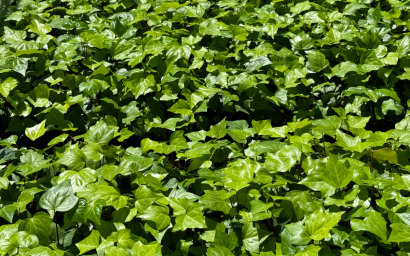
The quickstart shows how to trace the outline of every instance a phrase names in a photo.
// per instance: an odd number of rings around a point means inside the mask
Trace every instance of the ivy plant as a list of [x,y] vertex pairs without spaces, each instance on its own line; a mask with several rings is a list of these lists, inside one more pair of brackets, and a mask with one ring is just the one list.
[[409,1],[399,0],[316,0],[60,0],[2,0],[0,11],[0,255],[54,256],[87,255],[109,256],[122,255],[147,256],[165,255],[224,256],[239,255],[281,256],[410,255],[410,26]]

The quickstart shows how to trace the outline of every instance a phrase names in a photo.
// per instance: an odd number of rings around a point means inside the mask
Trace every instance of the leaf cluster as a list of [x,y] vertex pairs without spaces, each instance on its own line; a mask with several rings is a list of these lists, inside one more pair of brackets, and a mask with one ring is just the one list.
[[409,1],[263,0],[191,0],[187,1],[121,0],[4,0],[0,6],[0,255],[96,255],[100,256],[129,255],[143,256],[170,255],[218,256],[327,255],[410,255],[410,249],[410,74]]

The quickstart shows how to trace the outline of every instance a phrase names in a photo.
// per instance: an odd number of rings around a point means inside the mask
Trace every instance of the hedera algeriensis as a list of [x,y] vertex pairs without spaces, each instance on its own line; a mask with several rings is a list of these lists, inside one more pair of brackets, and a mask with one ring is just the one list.
[[7,0],[0,4],[0,255],[224,255],[410,255],[410,92],[407,85],[410,78],[410,26],[407,2],[398,0],[337,1],[333,0],[306,1],[224,0],[157,1],[147,0],[57,1]]

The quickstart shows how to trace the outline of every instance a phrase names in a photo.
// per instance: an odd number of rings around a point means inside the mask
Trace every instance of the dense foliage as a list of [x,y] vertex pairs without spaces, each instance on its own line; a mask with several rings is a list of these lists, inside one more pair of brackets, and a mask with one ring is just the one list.
[[205,255],[218,256],[241,255],[410,255],[410,36],[409,1],[399,0],[298,1],[282,0],[211,0],[167,1],[145,0],[1,0],[0,12],[0,255],[133,255],[140,256],[165,255]]

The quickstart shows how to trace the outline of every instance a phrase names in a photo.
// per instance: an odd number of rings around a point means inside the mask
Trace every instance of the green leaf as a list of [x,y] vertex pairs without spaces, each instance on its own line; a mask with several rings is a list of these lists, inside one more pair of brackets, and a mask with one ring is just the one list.
[[397,46],[397,53],[400,55],[398,56],[403,56],[407,55],[410,51],[410,37],[407,35],[406,34],[403,38],[395,42],[397,43],[395,43]]
[[307,34],[303,32],[289,40],[293,48],[297,50],[306,50],[312,48],[314,45],[314,40]]
[[103,121],[99,121],[93,126],[88,130],[83,139],[87,142],[92,142],[102,144],[106,144],[111,141],[115,134],[115,129],[111,127],[107,126],[107,124]]
[[339,130],[337,130],[336,133],[337,144],[346,149],[350,151],[361,152],[367,147],[366,143],[362,143],[360,138],[359,136],[353,137]]
[[127,139],[134,135],[135,135],[135,133],[128,130],[128,128],[124,128],[122,129],[121,129],[120,133],[120,137],[118,139],[119,142],[122,142]]
[[45,127],[46,120],[43,120],[42,122],[32,127],[28,128],[26,128],[25,133],[26,136],[33,141],[37,140],[37,139],[43,135],[44,135],[47,130]]
[[396,151],[395,151],[390,148],[380,148],[382,149],[374,150],[373,153],[373,158],[377,160],[379,162],[383,162],[387,161],[394,164],[397,164],[398,158]]
[[216,244],[214,248],[210,247],[209,246],[206,252],[207,254],[205,255],[214,256],[233,256],[232,252],[227,248]]
[[140,256],[149,256],[160,255],[160,253],[161,245],[157,242],[152,243],[144,245],[139,241],[133,245],[132,252],[134,253],[131,255]]
[[387,115],[388,113],[388,111],[394,111],[395,114],[398,115],[402,113],[404,109],[404,108],[401,104],[392,99],[388,99],[388,100],[383,101],[382,106],[382,111],[383,115]]
[[135,192],[135,205],[137,209],[137,211],[141,213],[142,212],[144,211],[157,200],[161,198],[163,196],[158,195],[150,190],[149,188],[144,185],[138,187],[138,188]]
[[252,72],[256,70],[259,70],[261,67],[272,64],[272,63],[267,57],[263,56],[259,56],[259,57],[252,58],[249,62],[245,64],[246,69],[248,72]]
[[303,250],[303,251],[297,253],[296,256],[315,256],[319,255],[319,252],[322,248],[320,246],[314,245],[310,245],[304,249]]
[[240,41],[246,41],[247,37],[249,34],[247,30],[241,27],[236,26],[234,30],[233,31],[234,38]]
[[231,208],[230,204],[229,203],[229,198],[231,195],[225,190],[219,190],[215,191],[205,190],[205,194],[200,198],[199,202],[205,206],[206,208],[217,211],[221,211],[225,214],[228,214]]
[[117,167],[124,170],[130,170],[134,172],[140,172],[145,170],[152,166],[154,162],[151,158],[135,155],[124,156],[123,158],[120,165]]
[[326,58],[324,54],[323,54],[319,51],[309,51],[307,56],[308,60],[306,64],[307,69],[313,72],[319,72],[321,71],[329,65],[329,61]]
[[132,92],[136,99],[142,95],[144,95],[152,91],[153,91],[155,84],[156,84],[154,76],[150,74],[144,78],[140,77],[135,78],[135,79],[123,81],[126,88]]
[[104,153],[100,145],[100,144],[95,143],[93,142],[89,142],[88,144],[81,149],[87,157],[89,159],[96,162],[101,160],[103,157],[103,153]]
[[62,134],[52,139],[47,145],[47,146],[51,146],[50,147],[60,143],[62,143],[67,139],[69,135],[67,134]]
[[189,206],[189,202],[187,198],[177,198],[169,197],[168,200],[173,209],[173,213],[174,215],[178,215],[185,214],[187,209]]
[[407,117],[403,119],[399,122],[395,124],[395,128],[399,130],[406,130],[410,129],[410,116]]
[[399,243],[404,242],[410,242],[410,226],[406,224],[400,223],[394,223],[389,226],[392,228],[392,231],[389,237],[388,241],[391,242],[395,242]]
[[167,110],[174,113],[177,113],[183,115],[191,115],[192,113],[191,109],[190,111],[190,106],[186,100],[182,100],[180,99],[173,105]]
[[47,107],[49,104],[49,96],[50,92],[49,87],[43,84],[40,84],[33,89],[33,90],[28,93],[28,98],[31,104],[32,104],[36,107]]
[[267,155],[264,166],[272,172],[274,173],[277,172],[286,172],[290,170],[298,161],[300,161],[301,156],[301,152],[297,146],[291,145],[285,145],[278,151],[275,154],[269,153]]
[[172,59],[176,61],[181,58],[188,60],[191,54],[191,50],[190,46],[186,45],[182,45],[174,44],[169,50],[166,55],[168,59]]
[[80,170],[85,166],[86,158],[85,154],[75,145],[72,146],[68,148],[67,148],[63,155],[57,162],[57,163],[66,165],[69,169],[76,170]]
[[364,117],[352,116],[350,115],[349,114],[347,123],[348,121],[349,128],[365,128],[366,125],[370,119],[370,117]]
[[65,212],[73,208],[77,204],[78,198],[74,194],[72,189],[70,180],[66,180],[66,181],[57,185],[52,187],[41,196],[39,203],[40,207],[47,210],[51,210],[61,212]]
[[292,244],[297,245],[307,245],[311,240],[310,234],[308,232],[306,226],[303,225],[302,222],[298,222],[294,223],[288,224],[285,226],[291,236],[291,238],[290,240]]
[[139,216],[140,218],[152,221],[156,224],[156,228],[158,231],[164,229],[169,226],[170,222],[169,211],[168,207],[160,206],[150,206],[140,215]]
[[112,43],[110,48],[109,48],[111,56],[116,60],[121,60],[126,59],[129,55],[130,52],[134,49],[135,45],[134,46],[131,42],[124,39],[123,39]]
[[33,19],[33,20],[30,27],[30,31],[35,33],[39,35],[46,34],[50,32],[51,32],[52,28],[49,26],[42,23],[38,20],[37,19]]
[[[115,209],[119,209],[127,205],[128,197],[123,195],[116,189],[112,186],[110,186],[104,183],[91,183],[81,190],[82,191],[77,192],[77,196],[81,198],[85,198],[88,203],[92,204],[98,200],[104,200],[107,205],[112,205]],[[63,182],[66,183],[67,181]]]
[[101,223],[101,219],[102,211],[103,208],[106,204],[105,200],[101,199],[97,199],[97,200],[91,203],[87,203],[87,206],[84,212],[83,220],[86,221],[88,219],[94,222],[98,225],[102,224]]
[[9,183],[9,179],[6,177],[0,177],[0,190],[3,189],[7,190],[8,188]]
[[199,29],[199,33],[203,35],[208,35],[217,36],[221,34],[221,24],[218,20],[214,18],[209,18],[211,19],[207,19],[201,23],[200,22]]
[[26,252],[28,253],[23,255],[25,256],[64,256],[64,251],[56,249],[50,249],[49,247],[43,246],[39,246],[34,248],[33,248]]
[[339,77],[345,77],[347,73],[358,70],[357,66],[355,63],[348,61],[344,62],[340,62],[342,63],[338,64],[332,68],[332,75],[335,75]]
[[310,3],[308,2],[310,1],[306,1],[298,3],[297,4],[290,8],[290,9],[292,13],[297,14],[301,13],[301,12],[309,10],[311,7]]
[[404,68],[404,70],[405,72],[398,76],[396,77],[402,80],[410,80],[410,68]]
[[18,231],[20,232],[15,233],[12,235],[10,237],[9,241],[8,241],[12,248],[14,246],[17,248],[33,248],[38,246],[38,238],[34,235],[32,235],[27,232],[23,231]]
[[38,212],[31,218],[26,219],[21,222],[18,227],[19,231],[25,231],[29,233],[38,237],[39,241],[40,244],[45,246],[49,245],[50,241],[50,236],[51,232],[50,225],[52,224],[52,220],[49,215],[43,212]]
[[86,168],[78,172],[76,171],[66,171],[62,172],[59,176],[58,183],[61,183],[67,180],[70,180],[73,191],[76,192],[81,191],[84,187],[90,183],[94,182],[97,178],[96,172],[92,169]]
[[342,188],[344,187],[352,180],[353,176],[353,171],[351,168],[347,168],[346,164],[336,156],[334,155],[330,155],[326,163],[326,167],[325,169],[321,169],[321,176],[325,182],[335,188]]
[[20,157],[21,165],[18,166],[18,172],[24,176],[27,176],[33,173],[35,173],[41,170],[42,169],[50,166],[49,161],[51,160],[46,160],[44,159],[44,155],[39,154],[32,150],[30,150]]
[[14,222],[13,221],[14,215],[16,211],[18,208],[15,206],[11,204],[10,205],[6,205],[0,208],[0,217],[4,218],[6,220],[10,223]]
[[246,159],[242,159],[235,162],[229,167],[223,169],[225,176],[223,176],[223,180],[225,187],[231,188],[237,191],[248,186],[252,180],[256,169],[259,167],[247,157]]
[[96,230],[92,230],[91,234],[87,237],[80,241],[81,242],[76,243],[76,247],[79,249],[80,253],[79,255],[81,255],[85,253],[95,249],[98,248],[98,247],[100,243],[100,233]]
[[9,67],[12,67],[13,70],[19,73],[24,76],[26,75],[26,72],[28,68],[28,62],[29,64],[28,58],[23,58],[19,57],[17,58],[13,58],[13,62],[12,60],[11,63],[8,63]]
[[187,137],[192,141],[204,141],[206,138],[206,131],[202,130],[200,130],[200,131],[188,133],[184,135]]
[[13,89],[17,87],[18,83],[19,82],[15,79],[11,77],[7,77],[0,85],[0,93],[4,98],[8,97],[10,93]]
[[352,230],[357,231],[367,231],[372,233],[376,235],[382,239],[384,241],[388,240],[387,239],[387,229],[386,224],[387,224],[386,220],[382,217],[380,213],[373,210],[368,212],[366,217],[364,220],[352,219],[350,223]]
[[202,212],[202,205],[197,203],[195,203],[191,205],[186,209],[186,214],[182,214],[177,216],[175,220],[176,224],[176,226],[174,229],[179,226],[180,230],[184,231],[189,228],[206,228],[205,218]]
[[207,135],[213,138],[219,139],[223,138],[226,134],[227,132],[226,128],[226,124],[225,117],[224,119],[214,126],[211,126],[210,130],[207,133]]
[[326,116],[325,119],[314,120],[313,123],[313,124],[315,127],[315,129],[321,132],[330,136],[334,136],[336,135],[336,131],[338,130],[342,123],[342,121],[340,117],[334,116]]
[[229,234],[225,234],[225,232],[221,232],[220,230],[215,230],[215,232],[214,245],[217,246],[217,245],[225,247],[232,251],[233,250],[235,249],[238,244],[238,239],[235,233],[236,232],[230,232]]
[[252,126],[254,130],[257,134],[262,136],[265,135],[269,135],[269,136],[273,134],[273,128],[272,130],[271,120],[267,120],[257,121],[252,120]]
[[257,228],[253,227],[253,223],[245,223],[245,224],[242,229],[242,239],[244,247],[247,251],[255,253],[259,253],[259,248],[260,242]]
[[333,212],[329,213],[325,212],[321,209],[310,214],[306,217],[305,222],[306,227],[311,239],[316,240],[321,240],[326,238],[330,238],[330,230],[340,221],[341,217],[344,212]]

